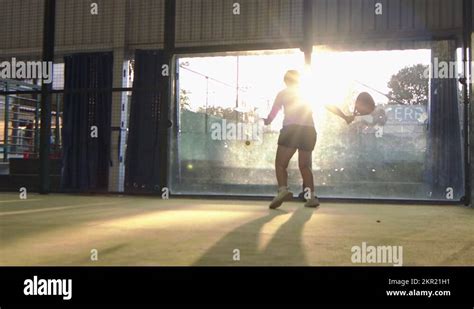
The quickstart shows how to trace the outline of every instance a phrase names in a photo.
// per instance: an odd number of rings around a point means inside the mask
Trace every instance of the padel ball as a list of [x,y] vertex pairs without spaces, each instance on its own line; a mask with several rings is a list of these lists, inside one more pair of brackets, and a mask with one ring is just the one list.
[[382,108],[376,108],[373,112],[372,114],[373,118],[373,123],[376,125],[384,126],[387,121],[387,116],[385,110]]

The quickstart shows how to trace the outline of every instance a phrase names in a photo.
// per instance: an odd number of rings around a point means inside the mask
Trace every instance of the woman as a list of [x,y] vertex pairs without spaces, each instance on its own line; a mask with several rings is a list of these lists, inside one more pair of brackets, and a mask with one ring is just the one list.
[[297,70],[289,70],[284,77],[284,81],[287,87],[278,93],[272,108],[268,116],[264,121],[265,125],[269,125],[274,119],[283,106],[284,112],[284,116],[283,127],[280,132],[276,157],[275,162],[276,176],[278,184],[278,193],[271,203],[269,208],[274,209],[279,207],[284,201],[292,199],[293,193],[288,190],[288,175],[287,170],[289,162],[298,149],[298,164],[303,180],[303,185],[306,191],[310,190],[311,196],[305,203],[305,207],[315,207],[319,206],[319,202],[314,193],[314,181],[311,167],[312,153],[316,144],[317,136],[313,120],[311,107],[309,103],[302,99],[300,88],[300,76]]

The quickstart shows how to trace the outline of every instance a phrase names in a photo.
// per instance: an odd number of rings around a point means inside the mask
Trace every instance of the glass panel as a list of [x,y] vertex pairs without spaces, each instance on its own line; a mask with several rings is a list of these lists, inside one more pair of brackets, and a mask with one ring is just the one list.
[[177,91],[179,103],[177,107],[177,119],[172,144],[171,188],[173,193],[202,194],[216,194],[269,195],[274,191],[274,177],[273,162],[281,119],[270,128],[265,128],[261,119],[267,114],[273,103],[274,96],[283,85],[282,75],[289,69],[301,65],[302,54],[298,50],[208,57],[181,58],[177,60],[179,75]]
[[342,52],[335,52],[328,50],[318,50],[313,56],[313,72],[317,85],[325,85],[315,96],[318,102],[335,104],[347,113],[351,113],[354,100],[360,92],[369,92],[376,102],[376,110],[370,115],[356,118],[350,125],[319,107],[320,112],[315,114],[316,123],[319,134],[318,146],[313,163],[315,179],[319,186],[319,195],[335,197],[380,198],[396,199],[401,198],[428,198],[428,189],[423,181],[425,167],[424,163],[427,144],[427,112],[429,79],[416,79],[416,74],[423,73],[430,63],[430,50]]
[[[336,51],[325,48],[315,48],[311,68],[304,68],[304,55],[299,50],[267,51],[249,53],[178,57],[177,103],[174,109],[175,125],[171,140],[170,188],[174,194],[273,195],[276,190],[274,159],[283,118],[281,113],[270,126],[264,126],[262,119],[266,117],[278,92],[284,88],[283,76],[288,69],[299,69],[303,74],[302,91],[312,104],[318,139],[312,162],[317,196],[322,197],[410,199],[440,199],[446,188],[434,188],[428,170],[431,162],[438,161],[440,153],[428,155],[428,146],[435,142],[428,132],[430,120],[430,82],[429,71],[432,55],[430,49],[356,52]],[[336,105],[347,114],[353,113],[355,99],[360,92],[370,92],[376,103],[376,109],[371,115],[358,117],[350,125],[325,109],[326,105]],[[290,188],[296,194],[302,191],[302,183],[295,154],[288,167]],[[452,198],[457,200],[463,196],[462,188],[454,188]]]

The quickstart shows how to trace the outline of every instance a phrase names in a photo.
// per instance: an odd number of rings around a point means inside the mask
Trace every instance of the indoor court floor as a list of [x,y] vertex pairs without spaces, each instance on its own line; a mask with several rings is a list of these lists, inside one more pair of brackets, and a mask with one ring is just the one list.
[[189,266],[254,265],[283,266],[355,266],[372,264],[353,264],[351,260],[353,246],[361,246],[363,242],[376,246],[403,246],[403,265],[472,265],[474,260],[474,209],[461,206],[394,205],[341,203],[324,203],[317,209],[304,208],[301,202],[288,202],[278,210],[268,210],[266,201],[211,200],[174,198],[163,200],[157,197],[117,196],[119,195],[93,196],[57,194],[45,195],[29,194],[27,200],[20,200],[18,194],[0,193],[0,265],[108,266],[119,265]]

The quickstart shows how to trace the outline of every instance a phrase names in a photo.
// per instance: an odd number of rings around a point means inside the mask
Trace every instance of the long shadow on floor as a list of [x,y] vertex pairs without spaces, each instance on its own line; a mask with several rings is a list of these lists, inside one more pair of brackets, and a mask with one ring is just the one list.
[[[282,224],[274,235],[268,235],[272,238],[266,247],[260,252],[258,245],[261,234],[262,227],[269,222],[278,216],[288,214],[283,210],[270,210],[268,214],[250,222],[240,226],[229,233],[225,236],[206,252],[194,265],[197,266],[214,266],[275,265],[299,265],[303,266],[307,264],[303,246],[302,245],[302,233],[305,223],[311,219],[314,210],[302,207],[294,211],[290,218]],[[240,261],[234,261],[234,249],[240,250]]]

